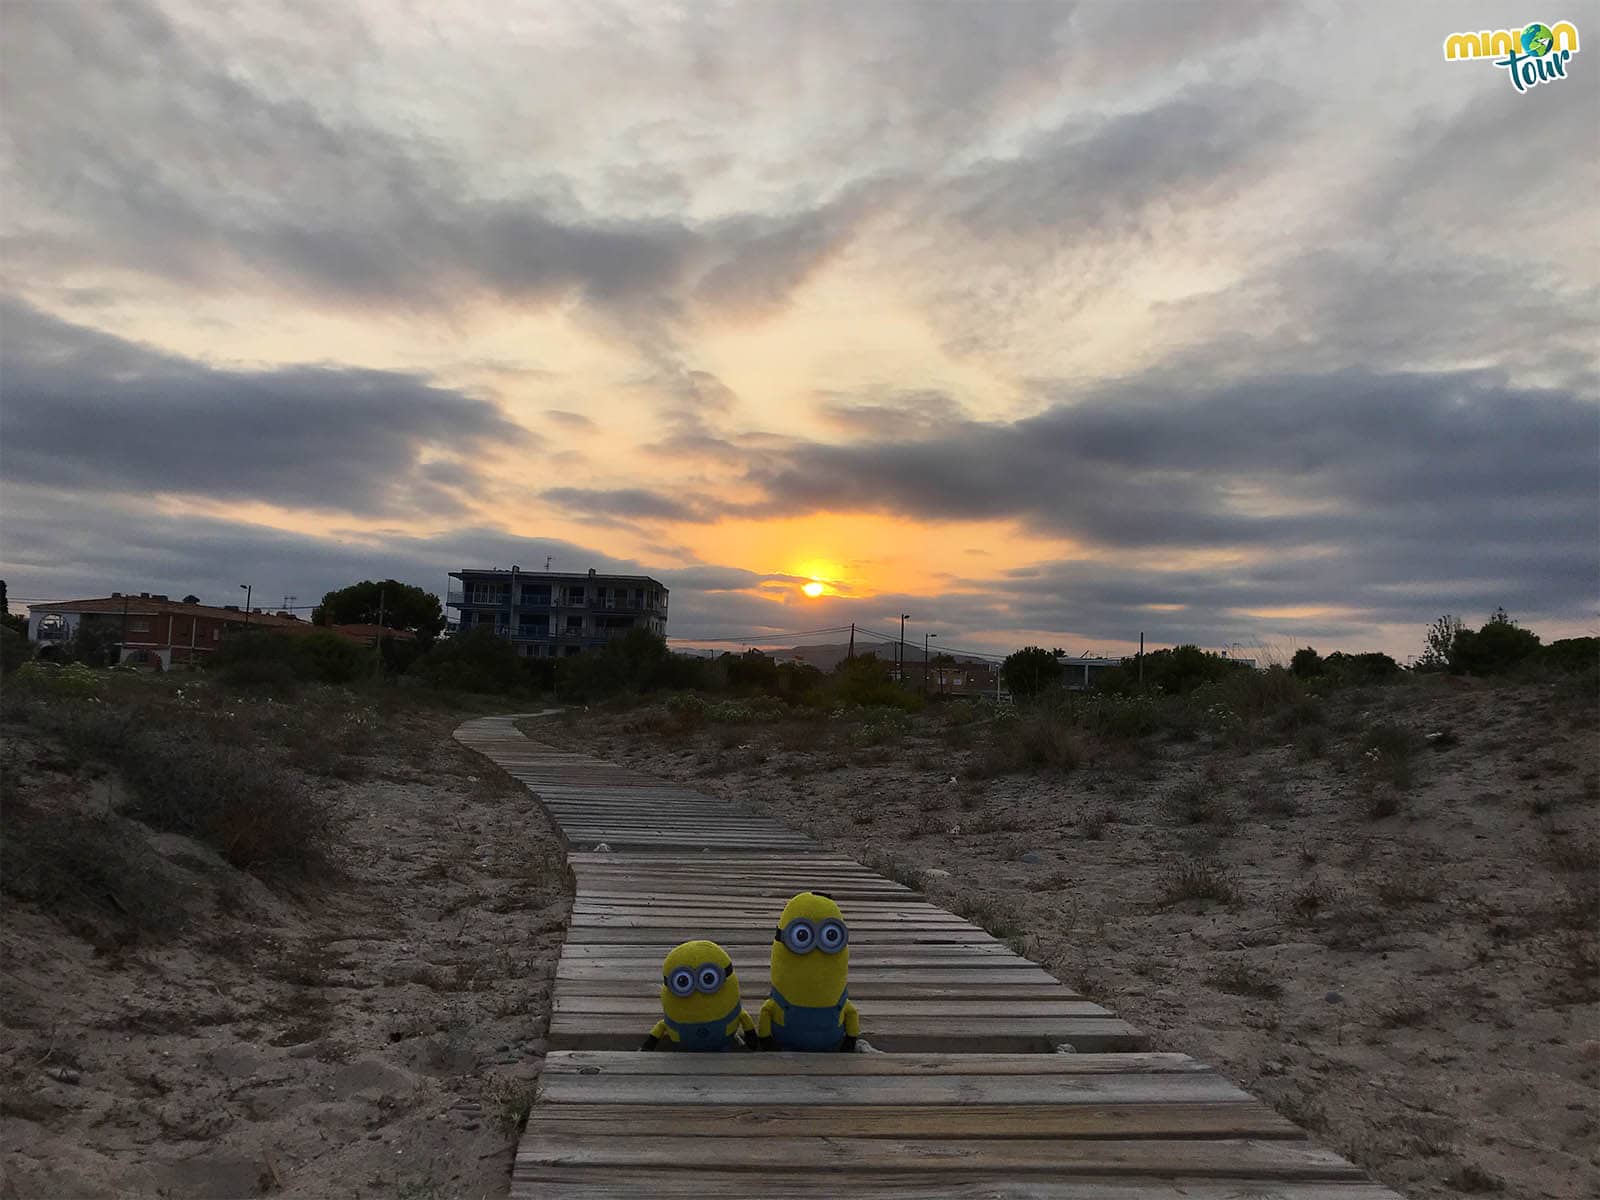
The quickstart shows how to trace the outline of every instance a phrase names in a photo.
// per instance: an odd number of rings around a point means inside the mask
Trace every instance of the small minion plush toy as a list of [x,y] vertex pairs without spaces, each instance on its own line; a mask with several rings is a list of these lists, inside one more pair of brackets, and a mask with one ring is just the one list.
[[860,1032],[859,1014],[847,995],[848,931],[837,903],[824,893],[804,892],[793,897],[784,907],[775,933],[771,959],[771,993],[760,1009],[757,1025],[758,1042],[764,1047],[804,1051],[853,1051]]
[[714,942],[696,939],[677,946],[663,959],[661,999],[664,1016],[652,1029],[641,1048],[653,1050],[664,1037],[682,1051],[719,1051],[733,1048],[742,1041],[749,1049],[754,1047],[754,1022],[742,1007],[739,986],[729,954]]

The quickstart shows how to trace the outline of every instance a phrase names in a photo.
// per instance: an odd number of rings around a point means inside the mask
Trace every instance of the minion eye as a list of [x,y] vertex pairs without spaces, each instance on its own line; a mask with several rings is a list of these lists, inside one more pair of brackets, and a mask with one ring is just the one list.
[[695,989],[695,974],[687,968],[681,968],[672,972],[666,979],[668,988],[676,995],[680,997],[688,997]]
[[722,985],[724,977],[722,970],[713,965],[708,965],[701,968],[698,981],[699,990],[705,993],[715,993]]
[[842,922],[835,919],[830,919],[823,922],[817,934],[819,948],[826,953],[836,953],[848,943],[848,928]]
[[782,932],[782,940],[789,950],[797,954],[804,954],[815,948],[816,940],[816,932],[810,922],[802,918],[796,918]]

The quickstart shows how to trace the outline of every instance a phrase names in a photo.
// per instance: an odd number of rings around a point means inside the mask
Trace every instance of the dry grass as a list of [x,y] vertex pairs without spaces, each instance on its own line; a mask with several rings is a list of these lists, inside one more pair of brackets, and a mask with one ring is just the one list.
[[1212,862],[1204,860],[1188,859],[1171,864],[1161,875],[1157,900],[1158,906],[1165,907],[1191,900],[1231,903],[1238,898],[1237,887],[1230,873]]

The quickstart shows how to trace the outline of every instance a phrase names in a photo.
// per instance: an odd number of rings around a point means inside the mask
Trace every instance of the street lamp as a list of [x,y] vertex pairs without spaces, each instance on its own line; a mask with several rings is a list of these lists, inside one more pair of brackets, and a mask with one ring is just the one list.
[[927,689],[929,670],[929,639],[939,636],[935,633],[929,633],[925,632],[924,651],[923,688],[924,695],[927,693]]
[[904,637],[905,623],[911,615],[902,613],[899,618],[901,622],[898,661],[899,682],[903,685],[905,681],[904,676],[904,651],[905,641]]
[[247,592],[244,619],[244,624],[246,628],[248,627],[251,605],[251,598],[253,585],[241,583],[239,587]]

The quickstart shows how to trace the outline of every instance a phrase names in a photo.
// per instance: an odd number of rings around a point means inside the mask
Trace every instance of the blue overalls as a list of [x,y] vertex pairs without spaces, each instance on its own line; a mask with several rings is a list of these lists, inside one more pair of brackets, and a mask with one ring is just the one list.
[[787,1001],[774,987],[769,994],[784,1015],[782,1022],[775,1020],[771,1023],[772,1036],[779,1049],[807,1051],[826,1051],[835,1049],[845,1036],[843,1020],[844,1007],[848,999],[848,991],[842,992],[837,1002],[830,1006],[797,1006]]
[[717,1051],[730,1049],[734,1042],[734,1033],[730,1032],[730,1024],[736,1032],[740,1006],[737,1002],[723,1017],[711,1021],[687,1023],[675,1021],[669,1017],[663,1016],[666,1025],[676,1034],[679,1049],[691,1051]]

